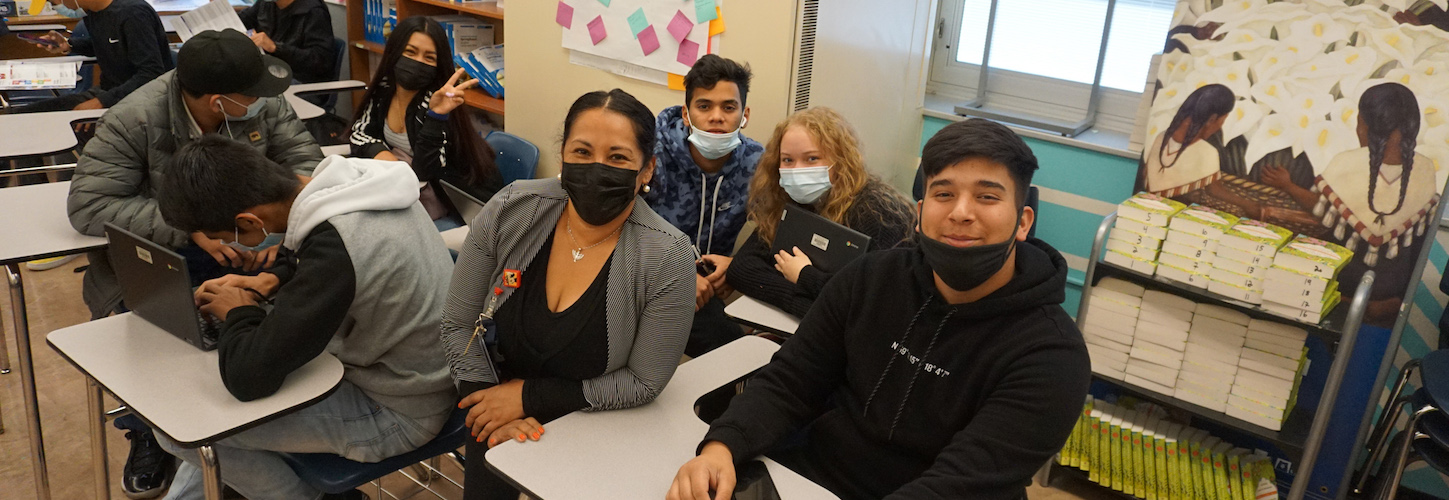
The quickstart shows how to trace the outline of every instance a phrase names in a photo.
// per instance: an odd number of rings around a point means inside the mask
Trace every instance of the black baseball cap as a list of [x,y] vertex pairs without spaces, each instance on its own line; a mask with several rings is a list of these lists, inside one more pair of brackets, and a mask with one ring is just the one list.
[[190,91],[202,94],[226,94],[235,93],[256,97],[273,97],[281,94],[290,86],[293,76],[290,66],[282,60],[265,54],[244,34],[232,28],[220,31],[209,30],[196,34],[183,44],[177,56],[176,74],[181,84]]

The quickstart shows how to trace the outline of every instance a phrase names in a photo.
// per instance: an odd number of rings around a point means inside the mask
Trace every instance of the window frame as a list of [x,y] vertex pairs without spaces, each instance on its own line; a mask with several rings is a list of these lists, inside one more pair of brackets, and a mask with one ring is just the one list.
[[[993,67],[990,72],[985,108],[1015,112],[1066,122],[1081,120],[1085,115],[1092,85]],[[963,103],[976,97],[980,71],[980,65],[956,61],[957,44],[961,35],[965,0],[942,0],[938,5],[937,25],[934,31],[927,92]],[[1130,134],[1136,125],[1136,116],[1144,94],[1140,91],[1128,91],[1102,86],[1100,90],[1100,100],[1095,128]]]

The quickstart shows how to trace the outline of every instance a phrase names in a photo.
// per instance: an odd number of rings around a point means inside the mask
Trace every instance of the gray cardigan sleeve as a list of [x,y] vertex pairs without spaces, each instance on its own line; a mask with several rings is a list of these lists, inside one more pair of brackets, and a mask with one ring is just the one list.
[[484,309],[491,290],[492,276],[500,260],[495,243],[495,233],[501,207],[507,204],[515,193],[513,186],[509,186],[489,201],[470,224],[470,230],[456,262],[441,325],[441,337],[454,379],[460,387],[467,382],[491,384],[500,383],[499,375],[483,345],[481,334],[475,339],[475,325]]

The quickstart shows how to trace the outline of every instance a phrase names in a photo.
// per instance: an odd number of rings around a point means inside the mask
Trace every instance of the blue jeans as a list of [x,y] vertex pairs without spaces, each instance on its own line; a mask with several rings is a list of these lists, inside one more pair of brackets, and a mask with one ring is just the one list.
[[[280,458],[279,453],[332,453],[354,461],[372,463],[414,450],[436,437],[436,432],[422,428],[414,420],[375,403],[354,385],[344,380],[331,396],[313,405],[262,425],[213,443],[222,472],[223,482],[248,498],[267,499],[317,499],[322,493],[306,483]],[[166,499],[204,499],[204,480],[196,450],[181,447],[159,431],[156,436],[162,447],[182,460]]]

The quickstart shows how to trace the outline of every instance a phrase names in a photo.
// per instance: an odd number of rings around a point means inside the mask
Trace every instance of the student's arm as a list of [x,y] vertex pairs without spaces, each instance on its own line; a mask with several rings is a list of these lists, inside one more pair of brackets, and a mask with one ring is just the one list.
[[475,325],[492,293],[493,274],[498,264],[494,232],[501,207],[507,204],[514,193],[513,188],[506,188],[480,210],[473,229],[469,233],[455,265],[447,302],[444,308],[440,331],[441,340],[455,381],[465,397],[479,390],[490,388],[499,383],[499,375],[483,345],[480,332],[475,338]]
[[131,77],[117,86],[105,90],[97,97],[103,106],[110,107],[139,87],[149,82],[167,71],[163,58],[170,59],[170,53],[161,53],[160,48],[165,46],[150,25],[137,18],[123,20],[120,41],[125,44],[126,51],[135,70]]
[[[411,164],[420,181],[430,182],[443,176],[449,168],[448,156],[449,144],[448,123],[449,115],[442,115],[428,111],[423,118],[421,128],[418,132],[416,141],[413,145],[414,156]],[[452,111],[458,113],[462,109]]]
[[649,266],[640,270],[647,274],[647,296],[639,316],[632,346],[628,346],[630,358],[622,368],[582,382],[583,394],[593,410],[610,410],[634,407],[654,400],[666,385],[677,367],[690,331],[693,314],[695,272],[693,251],[686,237],[680,236],[661,253],[646,253]]
[[298,253],[300,257],[295,276],[277,291],[274,309],[269,313],[256,306],[246,306],[234,309],[227,314],[219,344],[219,366],[224,384],[232,395],[245,402],[275,394],[289,374],[322,353],[347,316],[353,300],[356,284],[353,264],[340,234],[330,223],[324,222],[316,227],[302,243]]
[[374,110],[386,110],[384,106],[375,105],[371,102],[363,103],[361,116],[354,121],[349,138],[351,146],[351,157],[374,159],[378,154],[390,150],[380,136],[375,136],[372,134],[382,134],[381,129],[376,127],[385,126],[386,112],[375,113]]
[[104,236],[104,223],[111,222],[146,239],[174,248],[180,247],[191,242],[190,235],[166,224],[154,199],[145,186],[150,186],[147,149],[150,143],[143,126],[127,122],[116,113],[108,113],[98,121],[96,134],[83,151],[78,161],[67,199],[67,211],[70,223],[80,233],[95,236]]
[[301,40],[288,40],[272,39],[275,49],[272,54],[285,61],[293,67],[326,68],[335,74],[338,62],[334,61],[334,41],[331,21],[326,7],[323,3],[321,7],[309,10],[301,21],[303,26]]
[[742,245],[726,272],[726,280],[729,285],[744,294],[756,299],[776,306],[798,317],[803,317],[810,308],[815,296],[803,294],[800,287],[790,282],[775,269],[774,255],[769,246],[759,239],[758,232],[752,234]]
[[711,426],[700,445],[716,440],[728,447],[737,463],[754,458],[818,416],[826,406],[830,395],[845,383],[847,355],[845,349],[844,334],[854,315],[866,306],[856,294],[858,280],[866,272],[858,261],[848,266],[831,282],[801,322],[796,333],[750,381],[743,392],[732,400],[727,410]]
[[[871,242],[867,249],[868,253],[893,248],[911,234],[914,226],[914,215],[909,206],[899,203],[891,197],[878,193],[863,193],[862,195],[886,198],[878,202],[858,203],[860,213],[849,214],[846,219],[851,221],[847,226],[870,237]],[[811,297],[818,296],[825,285],[831,278],[832,274],[812,265],[801,269],[796,284],[803,295]],[[883,185],[878,189],[894,189]],[[884,209],[878,209],[873,207],[889,207]]]
[[284,97],[276,97],[266,107],[270,114],[260,118],[270,125],[267,158],[302,175],[310,175],[323,156],[320,148]]
[[[1036,348],[1015,362],[974,417],[937,456],[932,466],[919,477],[888,496],[891,500],[960,498],[967,491],[974,498],[1014,499],[1022,487],[1030,484],[1032,475],[1055,453],[1060,450],[1078,417],[1091,375],[1086,354],[1064,342]],[[1063,331],[1074,327],[1063,324]]]

